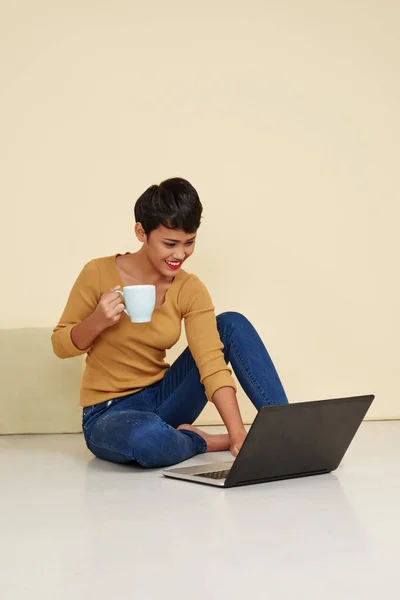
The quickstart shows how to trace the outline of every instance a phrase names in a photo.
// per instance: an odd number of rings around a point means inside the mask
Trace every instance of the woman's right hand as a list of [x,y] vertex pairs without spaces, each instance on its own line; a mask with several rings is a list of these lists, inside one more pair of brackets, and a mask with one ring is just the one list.
[[122,314],[125,308],[121,294],[116,291],[120,289],[120,286],[118,285],[102,295],[98,304],[93,314],[94,319],[98,325],[102,330],[112,326],[119,322]]

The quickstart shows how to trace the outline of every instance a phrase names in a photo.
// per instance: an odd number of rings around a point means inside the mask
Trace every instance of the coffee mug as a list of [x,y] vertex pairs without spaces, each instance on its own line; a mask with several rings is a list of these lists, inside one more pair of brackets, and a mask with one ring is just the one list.
[[143,323],[151,321],[153,311],[154,311],[156,300],[156,287],[153,285],[132,285],[123,287],[123,290],[116,290],[123,297],[126,308],[123,310],[130,318],[132,323]]

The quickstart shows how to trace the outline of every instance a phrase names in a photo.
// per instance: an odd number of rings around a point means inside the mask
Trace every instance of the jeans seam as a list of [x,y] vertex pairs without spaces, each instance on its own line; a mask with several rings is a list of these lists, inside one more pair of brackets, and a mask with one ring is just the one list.
[[[149,411],[149,412],[154,413],[154,407],[152,406],[151,405],[143,394],[142,396],[142,400],[147,407]],[[146,387],[145,389],[147,389]]]
[[[185,381],[185,379],[187,376],[193,369],[197,369],[197,365],[193,365],[187,372],[179,384],[178,387],[174,388],[173,392],[174,394],[178,391]],[[159,417],[159,414],[158,414],[162,407],[169,398],[171,394],[160,404],[160,406],[154,411]],[[204,385],[202,384],[201,384],[203,388],[204,390]]]
[[[263,397],[267,404],[269,404],[269,398],[265,395],[263,391],[259,386],[257,382],[249,371],[246,367],[241,356],[237,350],[234,343],[232,338],[230,338],[230,345],[235,356],[240,363],[248,378],[260,394]],[[221,340],[226,337],[226,333],[221,336],[220,334]]]

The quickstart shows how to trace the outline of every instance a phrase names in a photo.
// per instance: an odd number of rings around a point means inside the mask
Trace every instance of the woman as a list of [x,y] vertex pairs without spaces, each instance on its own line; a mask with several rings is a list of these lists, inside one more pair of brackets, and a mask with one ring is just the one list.
[[[83,429],[87,446],[96,457],[119,463],[137,462],[144,467],[162,467],[180,462],[200,453],[230,449],[234,457],[238,454],[246,436],[237,401],[235,384],[227,364],[231,364],[241,385],[257,409],[264,405],[288,403],[285,392],[268,353],[256,331],[246,318],[237,313],[223,313],[216,318],[210,296],[205,286],[195,275],[186,273],[181,267],[193,253],[203,208],[196,191],[187,180],[174,178],[148,188],[135,204],[135,233],[142,246],[138,252],[121,254],[95,259],[86,264],[72,288],[66,307],[52,335],[53,348],[56,355],[65,358],[87,353],[86,364],[81,386],[81,403],[83,407]],[[124,305],[119,290],[123,285],[152,284],[156,286],[156,304],[151,322],[134,324],[124,312]],[[228,434],[212,435],[191,426],[208,401],[214,402],[228,430]],[[189,346],[171,367],[164,362],[166,350],[172,347],[180,337],[183,318]]]

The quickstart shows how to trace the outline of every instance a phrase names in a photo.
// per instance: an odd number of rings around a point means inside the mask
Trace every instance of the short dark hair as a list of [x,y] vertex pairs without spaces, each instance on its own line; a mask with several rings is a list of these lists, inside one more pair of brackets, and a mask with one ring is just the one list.
[[159,185],[152,185],[140,196],[135,205],[134,212],[136,221],[141,223],[147,236],[161,225],[171,229],[179,229],[185,231],[185,233],[194,233],[200,227],[201,216],[203,208],[196,190],[187,180],[180,178],[172,178],[164,181]]

